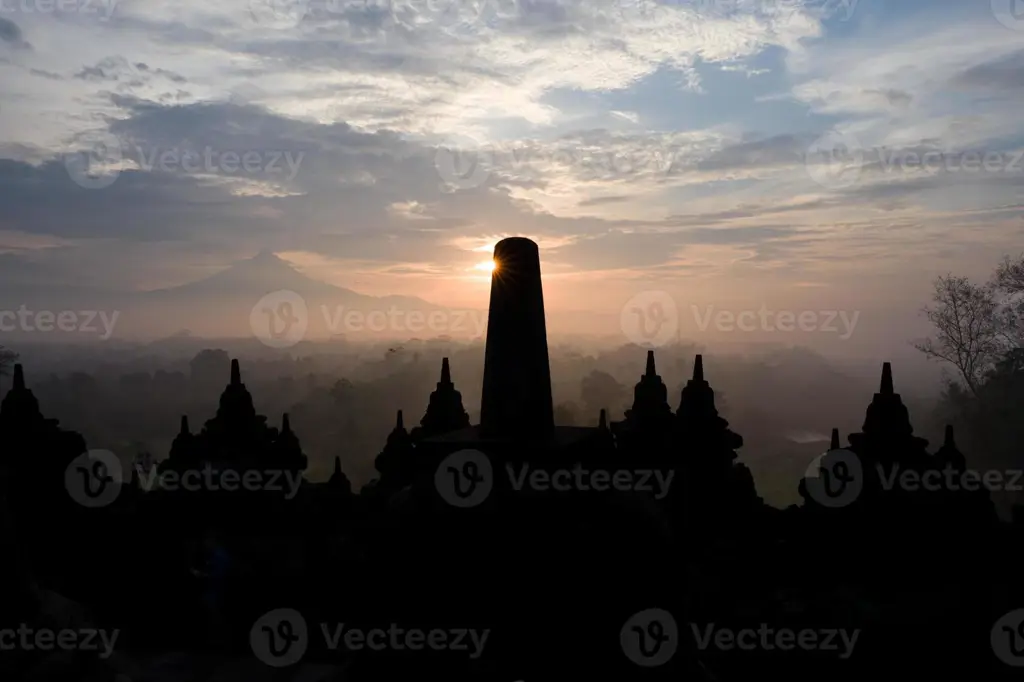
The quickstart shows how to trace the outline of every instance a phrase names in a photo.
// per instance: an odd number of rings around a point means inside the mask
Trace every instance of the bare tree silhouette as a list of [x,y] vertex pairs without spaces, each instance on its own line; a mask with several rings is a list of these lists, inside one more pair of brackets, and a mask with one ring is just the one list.
[[933,304],[924,308],[925,314],[935,328],[935,335],[913,345],[930,358],[946,362],[954,367],[969,390],[975,395],[986,372],[1001,356],[1004,349],[995,290],[991,285],[976,285],[966,277],[949,274],[938,278],[934,283]]

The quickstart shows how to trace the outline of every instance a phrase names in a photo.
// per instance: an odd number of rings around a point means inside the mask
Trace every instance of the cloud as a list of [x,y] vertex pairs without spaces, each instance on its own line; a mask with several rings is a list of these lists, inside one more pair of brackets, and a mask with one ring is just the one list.
[[952,81],[954,85],[962,86],[970,88],[978,88],[1013,92],[1024,88],[1024,49],[995,61],[983,63],[969,68],[955,76]]
[[22,31],[19,26],[12,21],[8,19],[0,17],[0,42],[8,44],[16,49],[27,50],[32,50],[31,46],[28,42],[24,40]]
[[[310,4],[304,16],[268,15],[248,1],[122,4],[109,22],[77,17],[58,22],[20,20],[35,49],[10,48],[25,41],[20,26],[0,19],[0,77],[9,93],[0,112],[0,246],[12,261],[70,280],[127,288],[167,285],[195,277],[196,263],[209,268],[266,247],[323,259],[323,271],[435,278],[458,277],[482,257],[465,246],[492,242],[496,235],[527,233],[541,241],[557,275],[611,279],[647,273],[733,273],[741,266],[751,288],[769,276],[824,281],[821,268],[878,268],[892,249],[929,253],[967,240],[956,231],[970,232],[978,248],[1000,249],[1010,231],[1020,192],[1016,176],[888,171],[871,156],[849,187],[819,186],[805,167],[808,146],[829,130],[854,136],[864,147],[908,151],[1019,148],[1020,36],[992,22],[961,20],[948,12],[872,17],[864,7],[837,31],[817,2],[786,2],[697,3],[564,0],[558,3],[491,2],[477,15],[473,3],[331,1]],[[73,183],[64,161],[99,134],[113,134],[121,148],[114,184],[89,190]],[[436,166],[441,146],[491,153],[481,182],[453,188]],[[248,172],[229,162],[185,167],[208,151],[259,160]],[[267,172],[274,154],[298,160],[295,174]],[[992,220],[984,241],[975,232],[982,220]]]
[[697,169],[703,171],[717,171],[741,168],[767,168],[783,165],[793,165],[802,162],[807,149],[809,140],[801,140],[792,135],[786,134],[760,140],[733,144],[717,151],[696,164]]

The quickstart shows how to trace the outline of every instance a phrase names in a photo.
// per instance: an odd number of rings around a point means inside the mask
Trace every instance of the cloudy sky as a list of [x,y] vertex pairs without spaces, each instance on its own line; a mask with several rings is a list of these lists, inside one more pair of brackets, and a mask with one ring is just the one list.
[[192,281],[267,248],[316,277],[371,294],[413,294],[453,306],[486,301],[487,276],[478,267],[500,235],[530,235],[542,245],[549,313],[572,308],[618,312],[627,300],[646,291],[669,291],[679,302],[733,309],[856,310],[904,344],[906,333],[892,324],[924,305],[933,276],[950,270],[981,276],[1022,244],[1024,23],[1007,0],[346,0],[0,0],[0,287],[48,282],[80,288],[147,290]]

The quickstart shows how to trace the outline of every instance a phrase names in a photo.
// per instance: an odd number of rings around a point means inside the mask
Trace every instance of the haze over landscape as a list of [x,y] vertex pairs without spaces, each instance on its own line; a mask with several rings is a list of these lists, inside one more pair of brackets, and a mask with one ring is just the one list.
[[[1018,127],[1024,28],[1001,3],[780,0],[484,2],[258,0],[160,5],[124,0],[47,10],[22,3],[0,17],[0,204],[0,341],[42,372],[180,371],[204,348],[222,348],[298,376],[277,362],[313,362],[332,381],[380,379],[375,363],[416,363],[423,387],[430,387],[440,354],[464,347],[473,359],[454,371],[478,376],[494,245],[503,235],[527,235],[540,245],[557,403],[585,402],[579,382],[606,357],[617,358],[609,372],[626,388],[635,381],[644,348],[656,347],[681,379],[694,348],[740,363],[725,408],[750,432],[818,444],[836,420],[857,418],[840,388],[872,392],[882,360],[895,361],[901,390],[933,408],[942,368],[911,345],[935,331],[920,309],[932,299],[934,279],[948,272],[983,280],[1020,241],[1021,142]],[[792,383],[791,397],[746,425],[740,415],[771,401],[758,384]],[[394,417],[383,400],[362,450],[367,458]],[[464,389],[470,406],[478,389],[472,378]],[[828,386],[844,396],[833,410]]]

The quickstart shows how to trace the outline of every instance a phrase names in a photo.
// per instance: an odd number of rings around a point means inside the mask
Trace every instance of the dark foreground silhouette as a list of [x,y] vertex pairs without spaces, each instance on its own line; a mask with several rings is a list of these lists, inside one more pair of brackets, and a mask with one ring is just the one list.
[[407,431],[401,411],[376,464],[380,477],[355,495],[339,463],[330,482],[315,485],[301,478],[308,462],[285,414],[277,428],[256,412],[237,360],[232,361],[217,413],[194,434],[185,416],[168,457],[153,469],[127,467],[42,415],[20,364],[0,410],[0,520],[5,559],[0,563],[0,674],[4,679],[131,680],[385,680],[421,677],[456,680],[626,679],[749,680],[754,678],[863,680],[867,674],[970,675],[970,679],[1011,679],[1024,663],[1024,597],[1020,586],[1021,528],[999,521],[989,497],[992,480],[978,482],[950,427],[936,452],[916,436],[887,362],[860,431],[833,443],[797,485],[805,504],[779,511],[762,503],[748,469],[736,459],[743,440],[720,415],[699,354],[674,412],[651,350],[622,422],[600,415],[598,428],[566,427],[554,423],[538,249],[529,239],[507,239],[496,246],[480,425],[471,425],[446,359],[420,425]]

